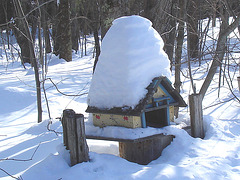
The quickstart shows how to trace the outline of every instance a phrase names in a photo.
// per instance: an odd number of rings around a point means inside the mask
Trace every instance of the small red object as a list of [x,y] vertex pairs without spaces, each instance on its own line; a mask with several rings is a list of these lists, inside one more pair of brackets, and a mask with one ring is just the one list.
[[98,115],[96,115],[96,119],[100,119],[100,116]]
[[127,122],[128,118],[127,116],[126,116],[124,116],[124,120],[126,120]]

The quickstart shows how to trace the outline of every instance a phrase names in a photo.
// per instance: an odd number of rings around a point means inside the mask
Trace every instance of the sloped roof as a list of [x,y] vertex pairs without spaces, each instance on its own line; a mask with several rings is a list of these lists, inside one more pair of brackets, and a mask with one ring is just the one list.
[[169,105],[172,105],[180,107],[186,107],[187,105],[180,94],[177,91],[177,90],[172,87],[171,83],[168,79],[168,78],[164,76],[160,76],[153,79],[151,84],[146,88],[148,91],[148,92],[144,98],[139,101],[138,105],[134,106],[136,107],[134,108],[127,106],[120,107],[116,107],[109,109],[101,109],[96,107],[90,106],[89,105],[86,111],[86,112],[91,113],[95,113],[112,114],[127,115],[134,116],[138,116],[143,112],[145,111],[145,107],[152,98],[158,87],[160,83],[172,97],[172,98],[177,102]]

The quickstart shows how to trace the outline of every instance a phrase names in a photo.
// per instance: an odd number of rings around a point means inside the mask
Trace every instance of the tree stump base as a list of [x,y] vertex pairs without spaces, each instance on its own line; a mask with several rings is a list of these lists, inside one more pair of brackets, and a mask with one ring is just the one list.
[[152,161],[160,157],[161,154],[164,148],[168,146],[170,144],[174,137],[173,135],[169,135],[157,134],[159,135],[148,136],[150,137],[139,139],[138,141],[128,142],[119,142],[119,156],[131,162],[134,162],[142,165],[146,165]]
[[203,124],[203,120],[202,103],[202,99],[203,99],[201,94],[191,94],[193,95],[189,95],[189,105],[190,111],[191,129],[191,133],[192,137],[197,138],[202,138],[202,140],[205,136]]
[[63,130],[63,138],[64,146],[65,144],[67,150],[70,150],[70,154],[71,166],[73,166],[76,164],[89,161],[89,154],[88,156],[89,151],[88,146],[86,140],[85,132],[84,117],[82,114],[77,114],[71,109],[65,109],[63,112],[62,122]]

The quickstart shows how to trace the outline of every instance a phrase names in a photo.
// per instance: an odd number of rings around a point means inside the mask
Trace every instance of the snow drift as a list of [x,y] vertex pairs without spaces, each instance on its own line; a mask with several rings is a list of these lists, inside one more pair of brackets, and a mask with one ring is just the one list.
[[107,108],[129,106],[134,107],[146,95],[147,91],[145,88],[151,83],[153,78],[160,76],[165,76],[170,77],[170,64],[167,56],[163,49],[163,42],[160,36],[152,26],[152,24],[148,19],[138,16],[124,16],[113,21],[113,24],[102,41],[101,54],[98,61],[89,92],[88,101],[89,106],[94,106],[100,108]]

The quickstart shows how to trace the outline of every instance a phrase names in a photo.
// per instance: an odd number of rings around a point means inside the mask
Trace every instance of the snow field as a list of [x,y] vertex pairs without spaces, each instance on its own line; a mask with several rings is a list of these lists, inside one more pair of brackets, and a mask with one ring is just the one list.
[[[62,134],[57,135],[53,132],[47,130],[49,120],[45,101],[43,98],[43,122],[38,124],[37,121],[36,100],[34,75],[30,66],[24,71],[19,62],[7,63],[3,55],[0,59],[0,157],[0,168],[6,171],[15,177],[21,176],[24,180],[62,179],[67,180],[86,179],[90,180],[94,179],[140,179],[144,180],[149,179],[210,179],[214,180],[219,179],[225,179],[238,180],[240,176],[240,104],[235,100],[227,101],[233,97],[226,84],[221,89],[221,93],[219,98],[217,97],[218,77],[217,73],[203,102],[204,114],[204,125],[206,134],[205,139],[193,138],[181,128],[189,124],[189,112],[188,108],[181,108],[179,118],[175,121],[179,123],[160,129],[149,128],[132,130],[124,128],[110,127],[103,129],[91,126],[90,118],[86,120],[86,133],[105,133],[116,136],[121,133],[121,135],[131,135],[133,138],[140,134],[149,134],[160,131],[166,134],[172,134],[176,137],[170,145],[164,149],[162,156],[147,165],[140,165],[126,161],[118,156],[118,144],[114,142],[87,140],[90,150],[90,162],[81,163],[71,167],[69,165],[69,154],[62,145]],[[67,94],[79,94],[88,92],[92,73],[92,67],[94,59],[90,56],[80,58],[78,54],[73,54],[73,62],[66,62],[59,60],[56,56],[51,56],[47,76],[53,80],[61,91]],[[84,112],[87,107],[87,95],[76,97],[64,96],[56,91],[55,87],[48,81],[46,81],[46,87],[48,99],[50,106],[52,121],[50,128],[58,132],[62,132],[61,122],[56,118],[61,116],[63,109],[68,108],[74,109],[78,113],[83,113],[86,118],[89,115]],[[203,79],[198,81],[197,88],[201,85],[206,75],[204,65],[199,69],[197,63],[193,69],[195,78]],[[182,76],[183,84],[181,93],[187,103],[190,91],[190,81]],[[0,170],[0,180],[9,180],[13,179],[4,172]],[[239,97],[236,78],[233,81],[233,92]],[[183,67],[183,72],[188,72],[187,67]],[[229,74],[233,75],[235,73],[232,68]],[[142,26],[150,26],[149,22],[148,24]]]

